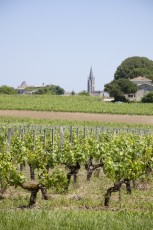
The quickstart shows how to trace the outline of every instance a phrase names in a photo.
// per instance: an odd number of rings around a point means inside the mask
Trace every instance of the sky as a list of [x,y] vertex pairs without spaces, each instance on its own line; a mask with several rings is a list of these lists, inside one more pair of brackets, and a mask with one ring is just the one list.
[[87,90],[87,79],[92,65],[93,73],[95,80],[95,90],[103,90],[105,85],[114,79],[114,74],[118,66],[128,57],[137,56],[146,57],[153,60],[153,0],[0,0],[0,85],[7,85],[16,88],[24,81],[29,85],[39,86],[43,84],[47,85],[49,84],[58,85],[63,88],[68,92],[74,91],[79,92],[83,90]]

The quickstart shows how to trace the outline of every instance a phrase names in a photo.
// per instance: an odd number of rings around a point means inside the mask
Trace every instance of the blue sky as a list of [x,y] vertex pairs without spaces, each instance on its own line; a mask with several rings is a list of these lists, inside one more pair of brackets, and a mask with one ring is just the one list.
[[73,91],[78,92],[87,89],[87,78],[89,74],[90,68],[92,66],[95,79],[95,86],[96,90],[103,90],[105,84],[113,80],[115,71],[124,59],[134,56],[143,56],[153,60],[153,4],[152,0],[0,0],[0,85],[7,85],[15,87],[19,86],[24,80],[29,85],[56,84],[62,87],[67,91]]

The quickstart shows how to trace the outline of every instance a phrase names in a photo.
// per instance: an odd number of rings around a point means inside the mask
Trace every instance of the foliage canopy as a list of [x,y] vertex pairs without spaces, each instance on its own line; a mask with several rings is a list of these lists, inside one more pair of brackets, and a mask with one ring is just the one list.
[[6,86],[7,85],[2,85],[0,88],[0,94],[17,94],[17,90],[12,87]]
[[116,80],[122,78],[126,78],[126,79],[130,78],[131,79],[140,76],[144,76],[148,78],[153,80],[153,61],[145,57],[134,56],[126,59],[119,65],[114,75],[114,79]]
[[59,86],[52,85],[50,86],[46,86],[39,89],[34,93],[36,94],[47,94],[60,95],[64,94],[65,90]]
[[84,90],[80,92],[79,91],[78,95],[87,96],[89,96],[89,93],[86,91]]
[[147,103],[153,103],[153,92],[150,92],[142,98],[142,102]]

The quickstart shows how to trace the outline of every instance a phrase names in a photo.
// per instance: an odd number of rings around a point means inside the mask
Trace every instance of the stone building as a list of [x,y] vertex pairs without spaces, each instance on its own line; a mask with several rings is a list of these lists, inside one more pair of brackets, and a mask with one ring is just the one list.
[[18,88],[17,87],[18,93],[19,94],[33,94],[34,93],[39,89],[46,86],[44,84],[41,86],[27,85],[27,84],[24,80]]
[[19,94],[23,94],[25,90],[28,86],[26,82],[24,80],[18,88],[18,92]]
[[142,98],[148,93],[152,91],[153,93],[153,84],[152,80],[142,76],[139,76],[137,77],[129,80],[132,82],[136,84],[138,88],[137,92],[135,94],[131,94],[125,95],[127,99],[128,98],[131,101],[141,101]]

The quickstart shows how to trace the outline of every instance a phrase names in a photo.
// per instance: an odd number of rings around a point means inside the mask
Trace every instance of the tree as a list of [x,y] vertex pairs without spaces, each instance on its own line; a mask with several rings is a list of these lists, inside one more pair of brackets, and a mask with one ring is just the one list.
[[53,93],[54,91],[56,95],[60,95],[64,94],[65,90],[59,86],[55,86],[53,89]]
[[153,92],[151,92],[149,93],[142,98],[142,102],[147,103],[153,103]]
[[79,91],[78,95],[89,96],[89,93],[86,91],[84,90],[80,92]]
[[48,91],[46,87],[42,88],[41,88],[36,91],[35,94],[46,94]]
[[72,89],[71,95],[75,95],[74,89],[73,91]]
[[0,87],[0,94],[17,94],[17,90],[12,87],[6,86],[8,85],[4,85]]
[[34,93],[37,94],[47,94],[60,95],[64,94],[65,90],[59,86],[51,85],[50,86],[46,86],[39,89]]
[[108,84],[105,85],[104,91],[108,92],[110,95],[110,96],[114,97],[114,100],[117,101],[127,101],[124,95],[127,94],[135,93],[137,90],[137,85],[133,83],[128,79],[117,79],[119,80],[114,80]]
[[148,59],[149,58],[143,57],[133,56],[135,57],[130,57],[124,60],[121,64],[117,69],[114,75],[114,79],[116,80],[122,78],[126,78],[126,79],[130,78],[131,79],[140,76],[146,76],[148,78],[153,80],[153,61]]

